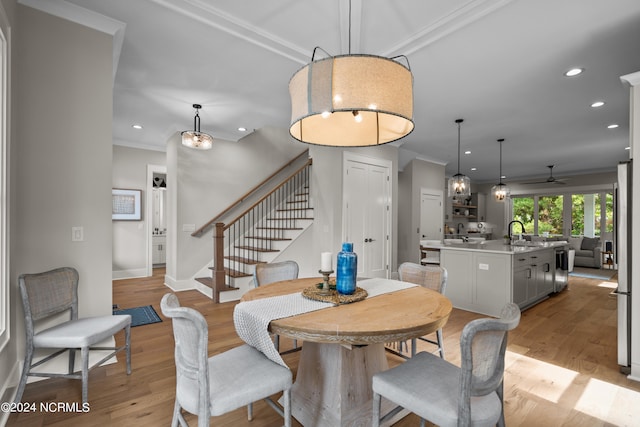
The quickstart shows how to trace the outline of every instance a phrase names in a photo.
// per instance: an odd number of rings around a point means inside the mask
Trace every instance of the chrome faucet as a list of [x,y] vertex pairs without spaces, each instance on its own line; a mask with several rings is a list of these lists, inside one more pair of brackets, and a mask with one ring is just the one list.
[[508,225],[508,232],[509,240],[513,239],[512,238],[512,225],[515,223],[517,223],[521,225],[521,234],[527,233],[526,232],[524,225],[521,221],[517,220],[512,220]]
[[461,228],[464,229],[464,224],[462,223],[458,223],[457,226],[457,234],[461,235]]

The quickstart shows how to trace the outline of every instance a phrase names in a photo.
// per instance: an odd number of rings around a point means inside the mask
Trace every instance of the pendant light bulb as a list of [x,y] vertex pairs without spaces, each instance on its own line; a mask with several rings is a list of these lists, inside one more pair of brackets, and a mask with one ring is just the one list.
[[498,139],[499,144],[500,148],[499,165],[499,183],[492,187],[492,193],[496,201],[500,202],[504,202],[510,195],[510,190],[508,186],[502,182],[502,144],[504,141],[504,139]]
[[458,158],[457,173],[450,178],[448,184],[448,197],[467,197],[471,195],[470,184],[470,178],[465,175],[460,173],[460,143],[461,123],[465,120],[461,119],[454,120],[458,127]]

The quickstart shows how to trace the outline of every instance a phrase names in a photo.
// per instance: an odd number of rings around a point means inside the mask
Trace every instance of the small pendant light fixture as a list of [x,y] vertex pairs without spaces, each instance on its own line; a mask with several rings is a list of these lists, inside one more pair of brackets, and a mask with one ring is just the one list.
[[194,131],[184,131],[181,133],[182,139],[182,145],[191,148],[203,150],[207,150],[212,148],[213,138],[210,134],[200,132],[200,121],[199,110],[203,107],[199,104],[193,104],[193,106],[196,110],[194,121]]
[[502,182],[502,144],[504,141],[504,139],[498,139],[500,146],[500,154],[499,183],[492,187],[492,193],[496,201],[500,202],[504,202],[506,198],[510,197],[510,190],[508,186]]
[[403,55],[392,58],[360,54],[351,54],[351,2],[349,2],[349,54],[332,56],[315,61],[316,47],[313,52],[311,62],[296,72],[290,80],[289,87],[292,109],[290,133],[296,140],[307,143],[328,146],[340,146],[359,147],[385,144],[403,138],[414,130],[413,113],[413,76],[407,61],[407,66],[397,61]]
[[471,195],[470,186],[470,178],[465,175],[460,173],[460,132],[461,124],[464,120],[462,119],[458,119],[454,121],[458,126],[458,173],[449,178],[448,185],[448,196],[451,197],[467,196],[467,197]]

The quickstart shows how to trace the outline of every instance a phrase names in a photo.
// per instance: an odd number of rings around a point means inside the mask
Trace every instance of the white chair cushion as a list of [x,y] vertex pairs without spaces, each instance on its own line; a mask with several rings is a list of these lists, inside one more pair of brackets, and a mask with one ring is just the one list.
[[[292,374],[290,370],[272,361],[254,348],[246,344],[209,358],[210,404],[212,416],[221,415],[289,388],[292,381]],[[191,413],[198,413],[197,408],[198,390],[193,381],[179,379],[177,395],[182,407]]]
[[[450,426],[457,427],[457,423],[460,368],[432,354],[425,352],[420,352],[411,359],[392,369],[376,374],[373,378],[373,391],[389,398],[395,403],[426,419],[442,427]],[[497,393],[493,392],[488,395],[479,397],[471,397],[471,414],[473,426],[495,426],[501,413],[501,403]]]
[[101,341],[113,335],[124,328],[131,323],[131,315],[122,315],[104,316],[83,318],[65,322],[39,332],[34,335],[33,342],[35,348],[77,348],[88,347]]

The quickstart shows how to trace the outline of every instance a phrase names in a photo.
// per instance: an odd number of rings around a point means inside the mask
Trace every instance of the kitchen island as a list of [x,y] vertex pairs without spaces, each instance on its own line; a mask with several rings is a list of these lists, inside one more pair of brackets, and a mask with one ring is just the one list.
[[506,245],[501,241],[494,240],[481,242],[427,245],[428,248],[440,248],[440,264],[448,271],[448,279],[445,294],[456,308],[497,317],[505,303],[512,302],[518,304],[521,309],[526,309],[545,299],[557,289],[556,276],[556,251],[563,249],[567,246],[567,242],[516,242],[511,245]]

